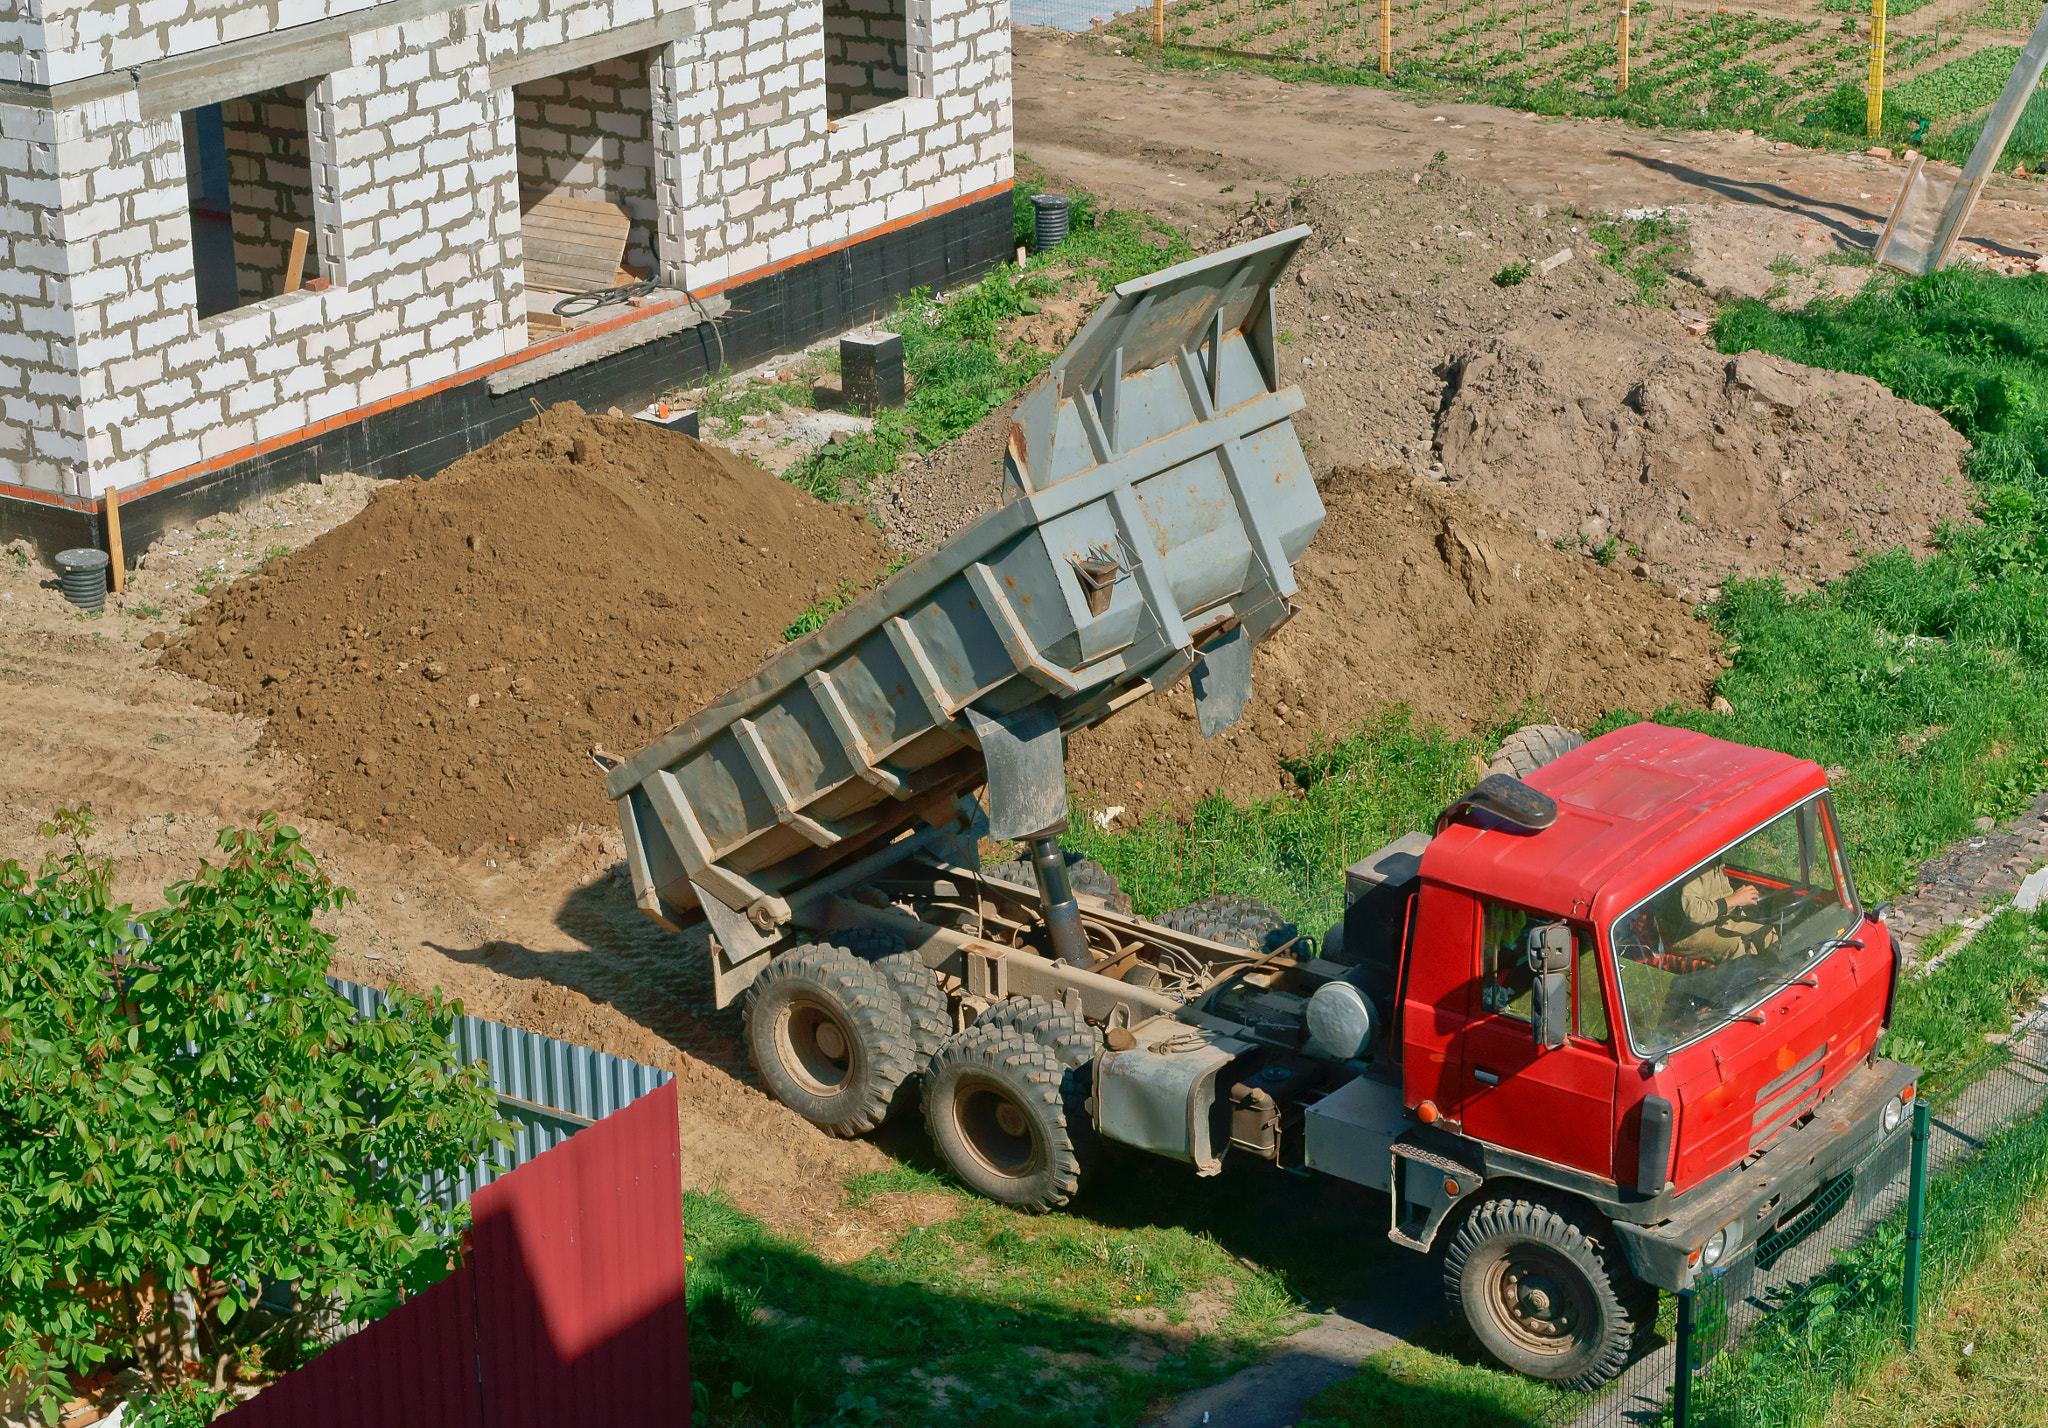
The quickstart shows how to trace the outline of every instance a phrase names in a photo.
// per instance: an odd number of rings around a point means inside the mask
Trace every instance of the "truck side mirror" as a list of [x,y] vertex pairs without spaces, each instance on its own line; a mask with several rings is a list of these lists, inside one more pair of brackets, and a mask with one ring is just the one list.
[[1539,1047],[1549,1049],[1565,1045],[1572,1013],[1569,977],[1572,960],[1572,933],[1563,921],[1533,925],[1526,934],[1526,961],[1533,974],[1532,993],[1532,1025],[1534,1040]]

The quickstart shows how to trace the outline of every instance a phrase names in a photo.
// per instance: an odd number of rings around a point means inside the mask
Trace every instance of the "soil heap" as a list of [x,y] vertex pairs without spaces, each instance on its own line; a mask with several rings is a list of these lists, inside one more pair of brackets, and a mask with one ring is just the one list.
[[1969,518],[1964,439],[1932,410],[1901,400],[1869,377],[1812,368],[1754,351],[1734,356],[1669,345],[1600,316],[1544,316],[1468,347],[1454,361],[1438,434],[1445,476],[1462,490],[1545,534],[1583,549],[1604,549],[1640,573],[1706,587],[1733,575],[1783,574],[1796,584],[1834,578],[1874,552],[1902,545],[1923,551],[1940,524]]
[[1418,717],[1470,732],[1532,704],[1581,729],[1615,708],[1650,714],[1670,704],[1704,704],[1722,667],[1714,633],[1668,585],[1647,583],[1551,546],[1468,497],[1394,467],[1338,469],[1319,483],[1328,516],[1297,568],[1300,612],[1255,655],[1252,701],[1236,728],[1209,741],[1200,738],[1186,682],[1071,740],[1069,777],[1086,799],[1139,816],[1164,802],[1183,807],[1213,789],[1239,799],[1271,797],[1296,787],[1281,763],[1307,752],[1314,730],[1335,734],[1362,717],[1404,703]]
[[164,656],[165,665],[228,690],[234,706],[269,716],[264,741],[302,758],[311,776],[301,800],[309,813],[369,835],[401,840],[416,831],[449,852],[512,839],[527,844],[574,824],[606,824],[614,817],[589,749],[632,750],[751,671],[795,616],[845,583],[868,584],[891,558],[881,536],[853,510],[823,503],[724,451],[634,420],[592,417],[566,402],[538,415],[429,482],[413,478],[380,490],[358,517],[213,597]]

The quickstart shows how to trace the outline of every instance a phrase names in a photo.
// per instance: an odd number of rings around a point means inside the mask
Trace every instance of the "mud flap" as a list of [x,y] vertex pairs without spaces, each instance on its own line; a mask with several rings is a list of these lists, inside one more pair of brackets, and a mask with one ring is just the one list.
[[989,837],[998,840],[1021,838],[1043,831],[1063,822],[1068,814],[1063,741],[1056,715],[1049,702],[1042,701],[997,719],[968,706],[960,711],[969,721],[980,747],[988,774]]
[[1252,640],[1241,625],[1205,646],[1191,676],[1201,735],[1209,739],[1235,725],[1249,701],[1252,685],[1251,662]]

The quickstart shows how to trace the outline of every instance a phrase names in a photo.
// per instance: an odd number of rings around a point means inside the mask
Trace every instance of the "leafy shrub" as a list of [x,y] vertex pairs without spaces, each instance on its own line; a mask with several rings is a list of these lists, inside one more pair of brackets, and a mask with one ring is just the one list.
[[[110,863],[83,852],[93,824],[85,812],[63,813],[43,833],[69,841],[32,875],[13,859],[0,865],[0,1219],[8,1228],[0,1243],[0,1381],[25,1380],[50,1422],[74,1372],[125,1359],[144,1371],[156,1400],[144,1421],[205,1420],[229,1383],[248,1368],[274,1368],[304,1351],[318,1322],[373,1317],[444,1274],[463,1215],[436,1202],[428,1186],[470,1164],[502,1130],[480,1068],[462,1068],[447,1038],[459,1006],[395,991],[385,1012],[365,1021],[324,980],[334,943],[314,922],[352,899],[320,872],[295,831],[268,817],[255,829],[221,833],[222,862],[167,890],[167,906],[138,918],[112,900]],[[202,1378],[188,1379],[184,1346],[196,1341]]]

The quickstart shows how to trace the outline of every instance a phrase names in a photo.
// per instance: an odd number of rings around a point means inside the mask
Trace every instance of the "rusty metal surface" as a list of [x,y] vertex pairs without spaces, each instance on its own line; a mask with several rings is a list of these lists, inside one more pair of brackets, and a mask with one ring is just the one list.
[[218,1421],[235,1428],[514,1428],[585,1423],[687,1423],[690,1411],[677,1099],[672,1081],[484,1187],[472,1199],[473,1225],[465,1264],[441,1282],[333,1347]]

